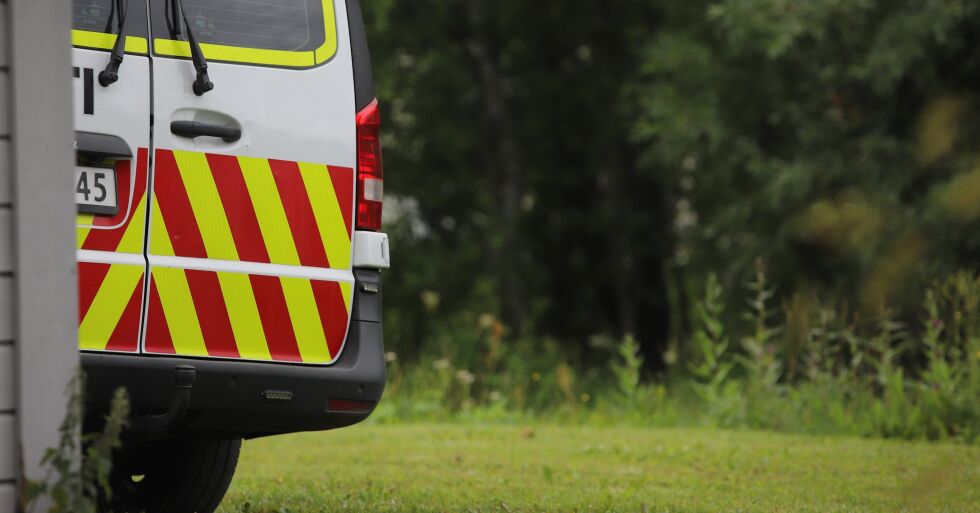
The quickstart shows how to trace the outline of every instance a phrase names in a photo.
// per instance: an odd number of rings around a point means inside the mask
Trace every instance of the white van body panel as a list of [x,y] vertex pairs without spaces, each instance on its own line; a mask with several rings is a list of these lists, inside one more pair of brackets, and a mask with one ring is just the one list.
[[[72,48],[73,66],[79,70],[80,77],[73,79],[74,119],[75,130],[117,136],[124,140],[135,158],[140,148],[149,149],[150,130],[149,59],[145,56],[127,54],[120,70],[122,79],[108,87],[101,86],[98,82],[98,73],[104,69],[109,58],[109,51]],[[85,87],[91,87],[93,115],[85,113]],[[122,223],[106,226],[92,226],[93,230],[114,229]],[[91,70],[93,83],[86,85],[86,70]],[[91,226],[90,220],[86,217],[78,220],[81,226]],[[136,184],[131,180],[129,190],[129,199]],[[120,205],[121,209],[131,210],[131,205]],[[135,160],[129,164],[135,167]]]
[[[191,88],[197,74],[192,60],[153,54],[154,159],[151,176],[151,212],[148,231],[150,235],[147,252],[151,278],[167,269],[205,270],[218,275],[223,294],[229,294],[224,285],[237,279],[233,276],[306,277],[311,281],[324,280],[340,284],[347,302],[347,314],[343,319],[344,340],[350,319],[350,300],[354,279],[352,269],[353,241],[348,242],[345,255],[330,254],[330,266],[284,265],[272,255],[282,247],[268,247],[271,263],[217,256],[209,250],[207,256],[183,257],[153,224],[168,216],[155,205],[164,206],[168,198],[159,196],[164,189],[161,157],[203,155],[281,161],[312,164],[352,170],[356,165],[355,101],[351,54],[345,2],[337,0],[334,4],[336,24],[337,52],[326,62],[308,69],[293,69],[208,60],[208,71],[215,89],[197,97]],[[231,143],[216,137],[185,137],[173,134],[170,128],[173,121],[192,121],[240,127],[241,138]],[[293,283],[290,287],[297,288],[291,300],[289,287],[283,289],[294,326],[310,322],[298,309],[299,296],[309,297],[309,285]],[[142,348],[145,353],[161,353],[153,341],[153,320],[148,318]],[[221,354],[203,354],[200,342],[196,349],[174,347],[176,354],[221,358]],[[351,171],[351,184],[345,194],[348,219],[353,219],[354,198],[353,175]],[[326,364],[336,360],[342,349],[325,358],[304,358],[294,363]],[[198,308],[196,313],[203,332],[209,313]],[[236,214],[226,206],[226,216],[233,232]],[[264,206],[256,204],[257,218],[264,231],[263,216]],[[230,321],[236,331],[235,312],[228,310]],[[209,228],[208,221],[199,219],[203,232]],[[242,354],[230,356],[237,359],[253,359]],[[217,231],[227,231],[221,219]],[[262,231],[268,245],[271,234]],[[304,340],[296,340],[302,353]],[[148,316],[154,316],[152,299]],[[263,353],[257,360],[271,359]],[[151,34],[151,40],[166,36]],[[165,310],[167,298],[160,296]]]
[[[146,55],[127,54],[119,70],[120,79],[106,88],[99,84],[98,76],[110,59],[110,51],[75,47],[72,51],[73,70],[78,76],[72,79],[74,103],[74,127],[76,131],[121,138],[132,158],[102,162],[115,168],[118,204],[118,214],[113,216],[79,213],[76,222],[79,286],[79,345],[82,350],[131,353],[138,351],[141,300],[146,267],[144,257],[145,209],[140,208],[146,186],[146,169],[150,144],[150,61]],[[123,329],[116,329],[118,325],[125,325]]]

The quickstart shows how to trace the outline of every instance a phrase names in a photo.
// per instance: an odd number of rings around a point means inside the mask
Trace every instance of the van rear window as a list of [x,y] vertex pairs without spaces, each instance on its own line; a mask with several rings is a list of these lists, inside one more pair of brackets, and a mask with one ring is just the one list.
[[264,1],[244,0],[185,0],[184,5],[190,21],[200,42],[245,47],[292,51],[314,49],[323,39],[322,6],[320,0],[268,0]]
[[[183,0],[183,8],[206,57],[211,60],[292,67],[306,67],[321,63],[332,57],[336,47],[336,31],[332,0]],[[155,0],[152,15],[152,26],[154,34],[154,50],[158,55],[189,57],[189,48],[178,43],[187,41],[186,32],[172,0]]]
[[73,29],[97,32],[114,32],[114,28],[117,26],[118,20],[113,14],[113,7],[115,3],[113,0],[73,0],[72,9],[72,13]]
[[[115,8],[117,4],[116,0],[72,0],[72,42],[74,46],[87,48],[108,50],[112,48],[119,25],[119,16]],[[146,12],[145,3],[135,2],[128,2],[126,30],[128,36],[125,48],[128,53],[146,53],[147,49],[146,36]],[[127,4],[123,3],[125,9]]]

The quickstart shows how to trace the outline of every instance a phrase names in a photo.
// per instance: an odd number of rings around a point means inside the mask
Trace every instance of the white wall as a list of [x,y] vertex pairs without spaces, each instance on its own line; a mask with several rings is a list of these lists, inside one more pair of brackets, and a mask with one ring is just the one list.
[[70,27],[71,2],[64,0],[0,0],[0,512],[14,511],[16,483],[22,478],[41,479],[40,460],[46,448],[56,446],[65,408],[65,386],[75,372],[78,363],[77,340],[77,289],[74,256],[74,224],[75,210],[72,187],[74,165],[71,92]]

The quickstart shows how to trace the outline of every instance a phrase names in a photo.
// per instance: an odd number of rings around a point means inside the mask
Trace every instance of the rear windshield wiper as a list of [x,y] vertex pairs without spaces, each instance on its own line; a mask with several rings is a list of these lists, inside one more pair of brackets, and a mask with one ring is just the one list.
[[125,28],[126,14],[128,10],[128,0],[115,0],[112,5],[112,9],[110,13],[110,23],[113,16],[118,17],[118,30],[117,37],[111,52],[109,61],[104,70],[99,73],[98,78],[99,82],[103,87],[107,87],[118,80],[118,70],[124,58],[126,41]]
[[192,59],[197,75],[193,85],[193,91],[197,96],[201,96],[215,87],[209,78],[207,68],[207,62],[201,50],[187,17],[183,5],[183,0],[172,0],[177,3],[178,7],[181,12],[181,16],[187,29],[187,38],[190,48]]

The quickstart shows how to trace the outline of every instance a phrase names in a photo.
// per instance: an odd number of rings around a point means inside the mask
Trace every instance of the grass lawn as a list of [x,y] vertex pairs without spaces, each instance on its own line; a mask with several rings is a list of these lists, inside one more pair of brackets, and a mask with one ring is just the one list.
[[525,427],[448,424],[444,425],[366,425],[330,432],[292,435],[245,442],[236,477],[219,513],[241,512],[414,511],[502,511],[765,512],[937,511],[980,512],[980,448],[951,445],[708,430],[541,426]]

